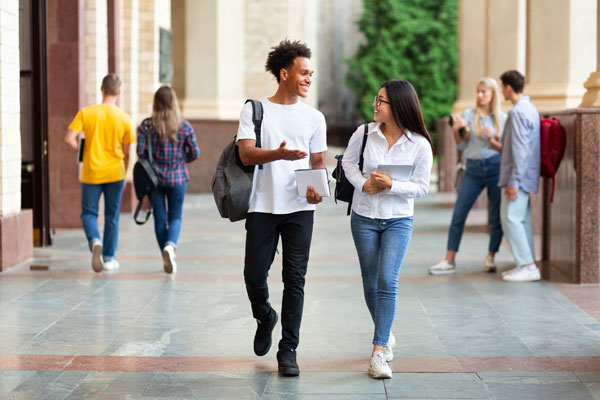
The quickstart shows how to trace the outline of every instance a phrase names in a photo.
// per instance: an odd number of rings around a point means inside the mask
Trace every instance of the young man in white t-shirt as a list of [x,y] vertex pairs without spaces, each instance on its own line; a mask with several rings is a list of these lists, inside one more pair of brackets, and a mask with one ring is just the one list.
[[284,287],[281,316],[282,334],[277,355],[279,373],[295,377],[299,372],[296,357],[304,298],[304,286],[312,234],[315,205],[323,200],[309,185],[305,198],[299,196],[294,171],[298,169],[315,168],[325,168],[326,128],[324,114],[298,100],[307,96],[313,72],[310,49],[302,42],[285,40],[271,50],[267,58],[266,70],[275,76],[279,85],[277,91],[272,97],[261,99],[264,112],[261,133],[261,148],[257,148],[253,122],[251,102],[246,104],[241,113],[237,138],[241,160],[246,165],[263,165],[262,170],[256,166],[246,225],[246,237],[244,278],[254,317],[257,321],[257,328],[254,340],[254,352],[261,357],[270,350],[272,331],[278,320],[277,314],[270,304],[267,280],[268,272],[273,261],[280,236],[282,244],[283,266],[282,274]]

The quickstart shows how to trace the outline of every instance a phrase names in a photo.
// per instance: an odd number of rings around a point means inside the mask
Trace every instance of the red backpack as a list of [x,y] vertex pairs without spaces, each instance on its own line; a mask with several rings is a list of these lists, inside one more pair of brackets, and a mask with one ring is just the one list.
[[541,172],[542,177],[552,178],[552,190],[550,200],[552,203],[555,189],[555,175],[558,169],[565,151],[567,142],[566,131],[557,118],[545,118],[541,120],[540,128]]

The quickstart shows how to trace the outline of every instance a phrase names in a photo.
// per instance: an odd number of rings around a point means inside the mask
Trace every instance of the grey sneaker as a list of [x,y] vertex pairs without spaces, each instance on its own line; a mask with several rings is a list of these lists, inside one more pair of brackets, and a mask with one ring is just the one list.
[[104,263],[102,257],[102,252],[103,248],[102,244],[98,241],[95,241],[92,245],[92,262],[91,262],[93,270],[98,273],[102,271],[104,268]]
[[497,268],[496,263],[495,265],[494,257],[488,254],[485,258],[484,263],[485,271],[491,273],[496,272]]
[[382,379],[392,378],[392,372],[385,359],[385,357],[382,351],[376,351],[372,356],[368,370],[368,374],[372,377],[377,379],[384,378]]
[[443,275],[454,274],[456,273],[455,268],[455,264],[450,263],[445,259],[434,265],[429,268],[429,274],[434,275]]

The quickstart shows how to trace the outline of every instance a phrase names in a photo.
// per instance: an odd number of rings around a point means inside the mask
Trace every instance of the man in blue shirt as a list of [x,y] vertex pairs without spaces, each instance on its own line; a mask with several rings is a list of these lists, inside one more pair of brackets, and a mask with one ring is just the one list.
[[538,193],[540,173],[540,119],[538,111],[531,103],[528,96],[523,96],[524,78],[518,71],[512,70],[504,73],[500,76],[504,98],[513,104],[513,108],[509,111],[502,137],[502,156],[498,186],[504,189],[501,201],[501,221],[504,234],[509,244],[516,262],[516,267],[503,274],[503,280],[516,282],[540,280],[540,272],[535,263],[535,258],[531,217],[530,193]]

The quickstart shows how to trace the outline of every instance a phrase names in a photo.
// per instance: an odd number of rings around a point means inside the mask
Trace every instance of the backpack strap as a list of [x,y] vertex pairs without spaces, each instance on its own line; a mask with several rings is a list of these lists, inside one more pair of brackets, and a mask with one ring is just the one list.
[[[364,160],[364,152],[366,145],[368,137],[368,123],[364,124],[364,129],[363,140],[360,154],[359,163],[359,169],[362,174],[363,170]],[[352,201],[348,202],[347,215],[350,215],[352,203]]]
[[[262,104],[259,100],[248,99],[244,102],[246,103],[250,102],[252,105],[253,113],[252,118],[254,126],[254,130],[256,137],[256,147],[260,148],[262,147],[261,138],[261,129],[263,117],[263,109]],[[259,169],[263,169],[263,165],[259,163]]]

